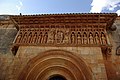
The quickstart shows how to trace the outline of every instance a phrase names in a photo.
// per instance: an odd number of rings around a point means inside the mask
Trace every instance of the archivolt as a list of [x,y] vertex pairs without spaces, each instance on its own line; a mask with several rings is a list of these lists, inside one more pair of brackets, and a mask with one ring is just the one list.
[[56,75],[60,75],[64,76],[67,80],[92,80],[92,74],[89,68],[81,57],[76,54],[66,51],[62,50],[50,50],[39,54],[39,55],[30,60],[21,73],[18,79],[21,80],[49,80],[49,77],[52,76]]

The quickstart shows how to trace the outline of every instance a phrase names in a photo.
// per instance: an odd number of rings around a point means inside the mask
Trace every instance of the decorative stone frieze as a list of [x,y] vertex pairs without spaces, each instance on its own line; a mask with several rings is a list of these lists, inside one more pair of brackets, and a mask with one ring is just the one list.
[[[108,51],[107,53],[110,53],[109,46],[110,48],[111,44],[107,35],[107,30],[111,30],[112,27],[111,27],[114,21],[114,20],[117,16],[117,14],[113,13],[106,14],[104,13],[97,14],[91,13],[92,14],[87,13],[89,14],[59,14],[41,15],[26,15],[12,16],[10,17],[14,23],[15,23],[18,30],[18,33],[14,41],[14,46],[12,50],[15,52],[14,49],[14,47],[25,46],[30,46],[28,45],[35,46],[33,45],[42,46],[58,46],[62,47],[67,46],[65,47],[70,46],[74,47],[79,46],[77,47],[83,46],[90,47],[88,46],[97,47],[101,47],[105,52]],[[105,48],[105,49],[103,48],[104,46]]]
[[101,27],[101,28],[97,29],[99,28],[91,27],[93,28],[89,27],[85,28],[86,27],[77,27],[79,28],[75,27],[77,28],[26,28],[22,30],[22,29],[19,31],[15,41],[15,44],[22,45],[44,45],[48,46],[46,45],[57,46],[55,45],[60,46],[91,46],[95,45],[93,46],[98,46],[107,45],[108,42],[107,41],[105,30],[105,29]]

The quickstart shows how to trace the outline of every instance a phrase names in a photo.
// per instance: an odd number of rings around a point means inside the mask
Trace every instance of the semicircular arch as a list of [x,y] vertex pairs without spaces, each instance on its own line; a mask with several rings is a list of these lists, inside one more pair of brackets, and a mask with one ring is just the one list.
[[[48,76],[54,75],[52,74],[56,75],[58,71],[59,75],[61,75],[65,77],[66,79],[70,79],[70,78],[74,77],[75,80],[80,80],[78,79],[85,80],[92,80],[92,73],[90,69],[82,57],[80,57],[80,55],[67,51],[58,49],[54,50],[50,50],[43,52],[39,54],[35,57],[30,60],[21,73],[18,79],[21,80],[27,80],[31,79],[32,80],[38,80],[40,77],[41,75],[45,80],[47,75],[48,79],[50,77]],[[67,75],[69,76],[65,76],[63,75]],[[49,71],[49,75],[48,73]],[[70,77],[71,75],[72,77]],[[62,73],[59,73],[60,72]]]

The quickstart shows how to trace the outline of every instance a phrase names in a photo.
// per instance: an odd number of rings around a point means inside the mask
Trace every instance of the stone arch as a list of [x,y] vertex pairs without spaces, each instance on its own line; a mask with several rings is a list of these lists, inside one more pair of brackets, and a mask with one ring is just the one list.
[[68,51],[60,50],[49,50],[41,53],[37,56],[31,59],[20,74],[18,78],[18,80],[49,80],[49,77],[52,76],[56,75],[60,75],[64,77],[66,78],[64,79],[71,80],[93,80],[92,73],[90,69],[82,58],[76,54],[72,53]]

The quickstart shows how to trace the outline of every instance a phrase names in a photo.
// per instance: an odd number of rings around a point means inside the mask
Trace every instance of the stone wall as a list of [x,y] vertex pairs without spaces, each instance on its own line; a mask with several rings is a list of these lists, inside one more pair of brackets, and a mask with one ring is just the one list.
[[[88,64],[93,74],[93,76],[95,79],[96,80],[100,79],[105,80],[107,80],[107,77],[105,68],[102,54],[101,49],[102,48],[96,47],[41,47],[37,46],[39,47],[35,46],[23,46],[19,47],[17,54],[15,57],[16,61],[15,60],[14,64],[18,65],[13,67],[16,67],[17,70],[16,71],[13,75],[18,76],[21,71],[30,59],[31,59],[39,54],[41,54],[43,52],[54,49],[58,49],[67,51],[71,52],[75,54],[79,54],[87,64],[87,66]],[[14,74],[16,73],[19,73],[17,74]],[[19,70],[18,68],[19,65]]]
[[[15,38],[17,31],[15,27],[14,26],[14,25],[11,20],[4,20],[4,19],[2,16],[3,19],[1,20],[0,21],[0,80],[8,80],[12,79],[12,76],[8,76],[12,74],[12,69],[15,68],[10,66],[12,65],[14,60],[14,56],[11,51],[12,46],[14,38]],[[0,18],[1,19],[1,15]]]
[[115,20],[114,25],[116,25],[117,29],[114,31],[108,31],[109,38],[112,45],[113,46],[112,49],[111,55],[108,55],[108,56],[104,58],[106,67],[107,73],[109,80],[120,80],[120,55],[116,55],[116,50],[119,45],[120,47],[120,17],[119,17]]

